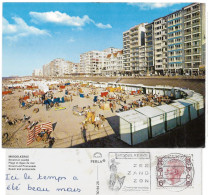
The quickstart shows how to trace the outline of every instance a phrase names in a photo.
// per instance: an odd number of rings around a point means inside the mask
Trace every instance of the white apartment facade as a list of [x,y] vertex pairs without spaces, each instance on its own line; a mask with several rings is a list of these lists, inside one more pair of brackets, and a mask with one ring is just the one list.
[[121,49],[120,51],[118,50],[117,52],[109,54],[106,57],[106,62],[105,66],[103,70],[103,75],[114,76],[120,76],[123,70],[123,52]]
[[86,52],[80,55],[80,68],[82,72],[83,70],[85,74],[88,75],[102,75],[104,70],[106,66],[106,58],[108,54],[113,53],[114,53],[120,50],[120,49],[115,48],[111,47],[101,51],[94,50],[92,51]]
[[72,69],[71,74],[73,75],[77,75],[84,74],[84,70],[83,72],[80,68],[80,63],[72,63]]
[[162,17],[155,20],[154,21],[154,50],[155,70],[156,74],[160,75],[165,73],[167,70],[167,19],[166,17]]
[[62,77],[67,76],[71,74],[72,70],[73,63],[60,58],[56,58],[58,59],[55,59],[49,63],[44,65],[43,66],[43,76],[54,77]]
[[123,63],[124,73],[129,73],[131,71],[130,64],[130,30],[123,32]]
[[80,61],[81,67],[85,70],[85,74],[90,75],[100,75],[105,62],[105,60],[106,52],[105,52],[94,50],[95,51],[91,51],[81,54],[80,57]]
[[142,23],[140,24],[135,26],[131,28],[130,28],[129,32],[130,38],[130,70],[132,73],[133,74],[138,74],[143,71],[142,70],[141,67],[143,67],[143,58],[140,58],[140,52],[141,54],[144,50],[145,40],[145,27],[146,23]]
[[33,74],[33,76],[42,77],[43,75],[43,70],[41,69],[34,69]]

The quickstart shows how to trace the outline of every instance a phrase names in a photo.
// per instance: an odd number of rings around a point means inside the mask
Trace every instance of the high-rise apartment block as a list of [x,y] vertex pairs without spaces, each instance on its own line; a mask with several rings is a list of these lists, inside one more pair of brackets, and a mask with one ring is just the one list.
[[58,58],[56,59],[55,59],[49,63],[44,65],[43,66],[43,76],[56,77],[63,77],[69,75],[72,71],[72,67],[73,63],[69,61],[65,61],[64,59]]
[[162,17],[155,20],[154,21],[154,28],[153,26],[154,32],[154,53],[155,71],[158,74],[162,74],[167,71],[167,25],[166,27],[167,21],[167,17]]
[[43,76],[43,72],[42,69],[34,69],[33,74],[33,76],[42,77]]
[[145,25],[145,61],[147,73],[153,73],[154,71],[154,23],[150,23],[150,24]]
[[192,74],[197,72],[201,70],[199,69],[205,67],[205,4],[195,3],[190,5],[183,8],[184,28],[184,56],[185,60],[184,67],[184,71],[189,73]]
[[142,53],[140,54],[144,53],[145,37],[145,23],[142,23],[131,28],[127,31],[123,33],[123,48],[124,72],[127,74],[136,74],[140,73],[143,69],[144,65],[144,58],[143,58],[138,54]]
[[123,50],[112,47],[99,51],[95,50],[86,52],[80,55],[80,63],[74,63],[58,58],[43,66],[40,74],[40,70],[34,70],[33,75],[38,75],[60,77],[73,74],[78,75],[100,75],[107,76],[126,75],[155,74],[159,75],[174,74],[190,74],[188,75],[198,74],[201,72],[205,73],[205,50],[206,46],[205,33],[205,4],[201,3],[193,3],[168,15],[156,19],[150,23],[142,23],[135,26],[124,32],[123,33]]
[[130,65],[130,32],[129,30],[123,33],[123,66],[124,70],[122,70],[126,73],[131,72]]
[[[199,3],[194,3],[170,14],[166,16],[155,19],[152,23],[146,24],[143,23],[138,25],[123,33],[123,50],[124,68],[126,74],[134,74],[141,73],[142,67],[147,74],[154,73],[158,75],[165,74],[197,74],[205,68],[205,4]],[[145,47],[145,57],[143,52]]]
[[167,23],[168,45],[168,72],[171,73],[177,73],[181,74],[183,73],[184,63],[184,46],[183,19],[183,11],[181,10],[179,10],[167,16]]

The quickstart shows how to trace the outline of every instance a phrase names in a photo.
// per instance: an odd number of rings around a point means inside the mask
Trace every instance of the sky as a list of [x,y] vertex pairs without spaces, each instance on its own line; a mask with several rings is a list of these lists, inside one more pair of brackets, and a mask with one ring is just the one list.
[[123,44],[122,39],[123,32],[136,25],[142,23],[149,23],[158,18],[162,17],[182,8],[191,3],[103,3],[11,3],[3,3],[2,36],[2,77],[17,75],[22,76],[32,75],[34,69],[39,68],[56,58],[62,58],[74,62],[79,62],[80,54],[92,50],[102,50],[109,47],[113,47],[122,49]]

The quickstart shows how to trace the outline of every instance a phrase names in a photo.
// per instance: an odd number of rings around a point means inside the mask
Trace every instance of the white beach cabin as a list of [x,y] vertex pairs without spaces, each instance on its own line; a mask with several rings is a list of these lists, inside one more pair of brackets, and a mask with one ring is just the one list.
[[163,105],[156,107],[156,108],[163,111],[164,113],[165,111],[165,127],[166,131],[168,131],[180,125],[179,116],[180,118],[179,113],[179,108],[169,105]]
[[149,106],[144,106],[146,107],[142,107],[134,110],[144,115],[149,118],[150,138],[153,137],[154,137],[163,133],[165,133],[165,116],[163,111]]
[[130,111],[120,112],[122,113],[117,113],[117,116],[119,116],[119,127],[120,139],[130,145],[134,145],[145,141],[148,140],[149,136],[149,130],[148,117],[145,116],[133,110],[128,110]]

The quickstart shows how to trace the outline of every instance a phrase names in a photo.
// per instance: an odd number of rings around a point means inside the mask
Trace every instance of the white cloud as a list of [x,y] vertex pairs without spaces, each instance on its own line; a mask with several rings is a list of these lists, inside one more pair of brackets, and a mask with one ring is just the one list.
[[34,22],[49,22],[53,23],[62,24],[70,26],[76,26],[78,27],[83,26],[87,23],[90,23],[91,21],[91,19],[86,15],[85,15],[81,18],[78,16],[70,16],[65,13],[62,13],[58,11],[52,12],[52,11],[50,12],[31,12],[29,13],[32,18]]
[[45,35],[50,36],[50,34],[45,30],[41,30],[33,26],[29,26],[22,18],[16,17],[11,18],[14,20],[14,24],[10,24],[4,17],[3,20],[3,34],[7,36],[6,37],[7,39],[16,41],[21,37],[25,37],[30,35],[34,35],[38,36],[39,35]]
[[142,10],[151,10],[161,8],[170,7],[174,4],[177,4],[175,3],[159,3],[155,2],[157,3],[128,3],[128,5],[136,6],[140,8]]
[[111,28],[113,27],[109,24],[103,25],[105,24],[100,23],[96,23],[98,24],[94,24],[99,28],[105,29],[109,28]]
[[69,26],[77,27],[81,29],[81,27],[85,26],[87,24],[92,23],[99,28],[105,29],[107,28],[111,28],[113,27],[109,24],[95,23],[95,21],[91,19],[90,18],[88,15],[84,15],[83,17],[75,16],[71,16],[65,13],[62,13],[58,11],[52,12],[54,11],[49,11],[51,12],[31,12],[29,13],[32,18],[32,21],[36,23],[54,23]]

